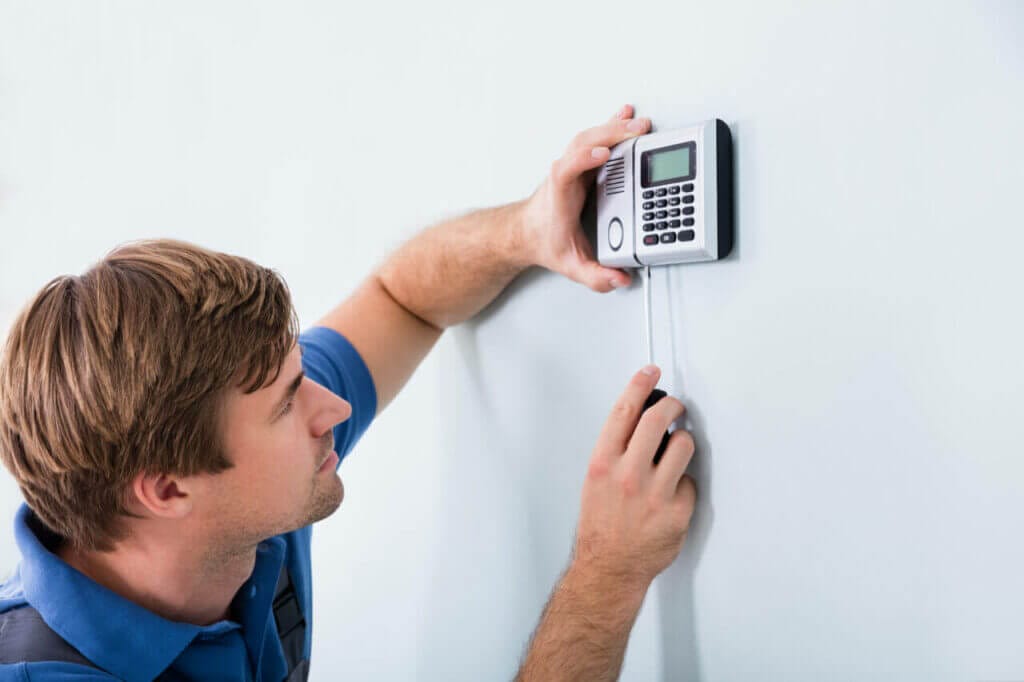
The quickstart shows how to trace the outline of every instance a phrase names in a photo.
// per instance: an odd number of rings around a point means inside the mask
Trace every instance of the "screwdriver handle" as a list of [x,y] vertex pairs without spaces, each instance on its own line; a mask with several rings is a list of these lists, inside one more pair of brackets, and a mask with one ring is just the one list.
[[[642,410],[644,412],[658,402],[662,398],[666,397],[667,393],[660,389],[654,388],[646,400]],[[656,466],[658,464],[667,446],[670,435],[667,429],[656,451],[653,461]]]

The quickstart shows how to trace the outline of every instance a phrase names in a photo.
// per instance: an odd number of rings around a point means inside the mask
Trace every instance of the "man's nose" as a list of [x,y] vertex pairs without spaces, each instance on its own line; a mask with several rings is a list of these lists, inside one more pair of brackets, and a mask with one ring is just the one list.
[[338,401],[337,409],[339,416],[336,423],[340,423],[350,419],[352,412],[351,403],[335,395],[333,397]]
[[328,427],[332,427],[349,419],[352,413],[352,408],[350,403],[331,391],[325,387],[318,384],[316,386],[318,394],[317,397],[319,403],[319,407],[318,411],[324,421],[329,421]]

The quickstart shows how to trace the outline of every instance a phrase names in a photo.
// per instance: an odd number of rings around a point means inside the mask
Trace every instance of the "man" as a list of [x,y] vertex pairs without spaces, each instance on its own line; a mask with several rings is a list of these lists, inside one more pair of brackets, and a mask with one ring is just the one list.
[[[0,589],[0,680],[164,679],[299,680],[308,676],[311,639],[310,524],[334,512],[344,496],[336,468],[379,411],[393,399],[445,328],[472,317],[527,266],[544,266],[602,293],[629,283],[628,274],[596,264],[578,223],[588,184],[613,145],[650,129],[627,105],[609,123],[579,133],[529,200],[467,215],[427,230],[403,246],[317,326],[300,335],[287,287],[277,273],[240,258],[165,239],[120,246],[83,275],[53,279],[22,312],[10,332],[0,364],[0,455],[26,497],[14,526],[23,561]],[[646,367],[633,377],[605,423],[588,466],[572,560],[552,594],[519,672],[519,680],[609,680],[617,678],[630,630],[650,582],[679,554],[695,501],[694,484],[684,473],[694,447],[689,434],[678,429],[656,467],[652,458],[666,428],[684,411],[677,399],[664,398],[644,413],[641,407],[660,376],[656,367]]]

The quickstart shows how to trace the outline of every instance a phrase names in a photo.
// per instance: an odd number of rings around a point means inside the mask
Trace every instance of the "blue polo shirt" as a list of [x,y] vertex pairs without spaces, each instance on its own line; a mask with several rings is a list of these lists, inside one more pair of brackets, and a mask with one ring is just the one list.
[[[310,548],[311,526],[270,538],[259,544],[253,573],[233,599],[231,614],[238,620],[225,620],[205,627],[167,620],[116,594],[69,566],[47,548],[47,534],[28,506],[22,505],[15,518],[15,536],[23,558],[12,577],[0,585],[0,613],[29,604],[36,609],[48,626],[102,670],[64,662],[45,662],[0,664],[0,682],[40,680],[150,680],[162,675],[161,679],[279,681],[286,676],[286,664],[272,612],[272,600],[282,565],[287,563],[298,602],[307,622],[304,656],[310,658],[312,613]],[[319,327],[304,332],[298,340],[303,347],[303,367],[307,376],[352,403],[352,416],[334,429],[335,449],[342,460],[369,426],[377,409],[376,391],[369,370],[353,346],[343,336],[330,329]]]

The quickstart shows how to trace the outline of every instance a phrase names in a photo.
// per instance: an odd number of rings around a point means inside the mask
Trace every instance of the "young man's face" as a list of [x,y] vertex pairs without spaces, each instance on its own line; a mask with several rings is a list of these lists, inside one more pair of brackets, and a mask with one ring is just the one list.
[[224,404],[222,424],[226,453],[233,467],[213,477],[203,506],[215,527],[225,534],[224,541],[245,544],[304,526],[328,516],[340,505],[344,494],[342,483],[336,471],[338,459],[333,449],[332,427],[350,417],[351,407],[349,403],[302,374],[300,347],[296,345],[288,355],[275,382],[248,395],[234,388]]

